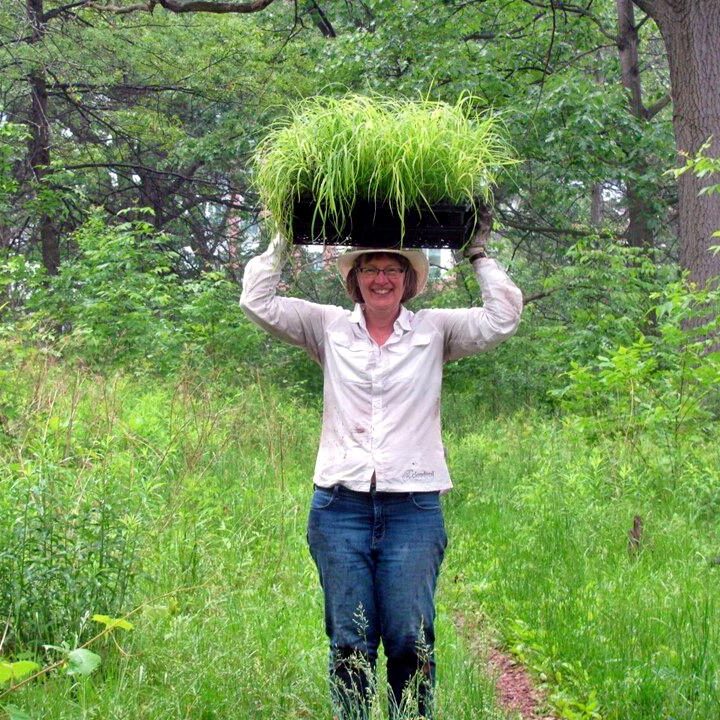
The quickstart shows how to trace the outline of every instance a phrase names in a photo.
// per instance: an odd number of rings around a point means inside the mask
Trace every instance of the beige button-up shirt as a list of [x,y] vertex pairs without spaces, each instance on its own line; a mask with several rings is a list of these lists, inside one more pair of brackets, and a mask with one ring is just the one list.
[[375,472],[377,491],[393,492],[446,491],[452,486],[441,441],[440,402],[443,363],[490,349],[516,332],[522,309],[522,293],[493,259],[480,259],[473,264],[482,290],[483,307],[460,309],[427,309],[412,313],[402,306],[391,336],[381,347],[374,342],[367,331],[361,304],[352,310],[275,295],[281,272],[276,248],[272,243],[266,252],[248,262],[244,275],[241,305],[249,318],[278,338],[304,348],[324,370],[324,406],[322,430],[314,477],[315,484],[324,488],[339,484],[356,491],[369,491],[371,478]]

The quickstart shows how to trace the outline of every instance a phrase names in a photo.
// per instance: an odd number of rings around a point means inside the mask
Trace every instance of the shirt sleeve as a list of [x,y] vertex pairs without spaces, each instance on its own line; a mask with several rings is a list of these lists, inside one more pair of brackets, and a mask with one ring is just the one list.
[[473,265],[481,290],[483,305],[479,307],[459,309],[436,309],[430,311],[434,323],[443,334],[445,343],[444,358],[446,362],[491,349],[510,337],[517,331],[523,307],[522,293],[499,264],[492,258],[483,258],[475,261]]
[[324,328],[332,317],[344,311],[339,307],[313,303],[297,298],[289,298],[278,296],[276,292],[281,275],[283,247],[283,239],[275,238],[265,252],[249,261],[245,269],[240,305],[249,319],[276,337],[291,344],[305,348],[314,360],[321,362]]

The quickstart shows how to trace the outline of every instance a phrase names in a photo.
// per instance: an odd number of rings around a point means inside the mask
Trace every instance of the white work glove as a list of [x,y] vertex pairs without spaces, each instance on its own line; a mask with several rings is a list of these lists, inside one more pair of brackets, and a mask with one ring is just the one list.
[[482,258],[487,257],[487,245],[489,241],[493,221],[490,209],[486,206],[480,206],[477,212],[477,223],[474,235],[464,249],[463,255],[472,263],[476,260]]

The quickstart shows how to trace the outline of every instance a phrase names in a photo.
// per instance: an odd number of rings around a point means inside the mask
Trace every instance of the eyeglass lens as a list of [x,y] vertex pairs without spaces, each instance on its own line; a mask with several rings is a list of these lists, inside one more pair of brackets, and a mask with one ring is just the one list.
[[367,267],[359,269],[361,273],[369,277],[377,278],[381,272],[388,278],[395,278],[403,273],[403,269],[398,267],[392,267],[384,269],[380,269],[372,267]]

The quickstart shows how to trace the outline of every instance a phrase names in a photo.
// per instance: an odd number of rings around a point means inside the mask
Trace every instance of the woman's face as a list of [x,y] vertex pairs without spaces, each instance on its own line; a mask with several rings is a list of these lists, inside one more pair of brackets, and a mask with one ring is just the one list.
[[390,314],[394,311],[398,313],[404,292],[405,274],[401,262],[392,255],[377,254],[364,257],[357,271],[358,284],[365,306],[366,311]]

